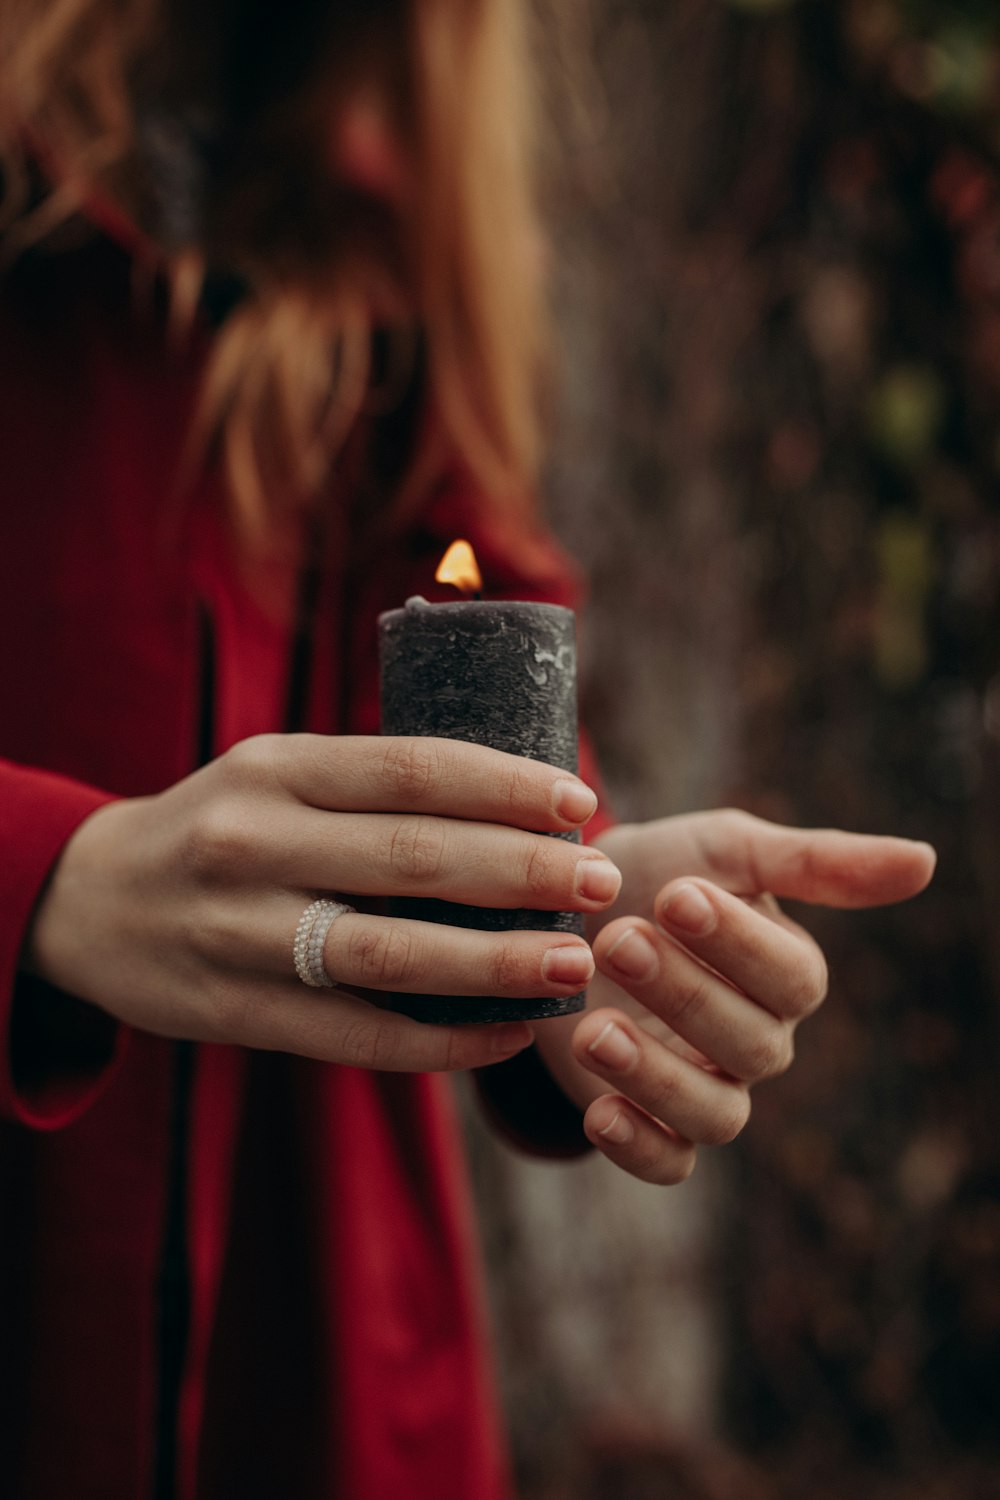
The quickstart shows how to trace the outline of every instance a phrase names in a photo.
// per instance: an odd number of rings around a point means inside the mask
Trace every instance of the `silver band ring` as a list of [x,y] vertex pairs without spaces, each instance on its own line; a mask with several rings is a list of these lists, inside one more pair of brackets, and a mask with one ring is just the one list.
[[320,897],[309,904],[299,919],[293,946],[293,956],[296,975],[306,986],[313,988],[336,988],[336,983],[327,973],[324,962],[325,943],[330,927],[338,917],[356,911],[351,905]]

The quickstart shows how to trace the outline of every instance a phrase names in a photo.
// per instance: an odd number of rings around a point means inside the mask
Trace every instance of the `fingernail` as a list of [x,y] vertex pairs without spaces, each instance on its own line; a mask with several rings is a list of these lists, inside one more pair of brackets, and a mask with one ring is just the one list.
[[550,982],[560,984],[586,984],[594,975],[594,961],[589,949],[577,946],[562,946],[548,950],[544,955],[541,966],[543,977]]
[[602,857],[587,857],[579,861],[576,872],[576,890],[579,895],[589,900],[606,904],[612,901],[617,895],[621,887],[622,879],[620,872],[610,861]]
[[605,1140],[616,1145],[626,1145],[634,1139],[634,1128],[630,1120],[623,1112],[619,1111],[605,1128],[597,1133]]
[[659,965],[657,953],[651,942],[638,929],[630,928],[610,947],[605,960],[624,976],[632,980],[639,981],[652,977]]
[[530,1027],[522,1023],[500,1025],[493,1032],[493,1049],[496,1054],[501,1056],[512,1055],[530,1045],[534,1038],[534,1033]]
[[639,1057],[638,1048],[625,1031],[614,1022],[609,1022],[588,1049],[589,1054],[604,1067],[617,1071],[626,1071],[635,1065]]
[[598,799],[595,793],[584,784],[578,781],[561,780],[556,782],[553,788],[553,796],[556,813],[565,821],[576,824],[581,824],[587,821],[597,809]]
[[716,924],[716,912],[704,893],[695,885],[685,884],[676,888],[660,909],[659,917],[660,921],[689,934],[702,936],[708,934]]

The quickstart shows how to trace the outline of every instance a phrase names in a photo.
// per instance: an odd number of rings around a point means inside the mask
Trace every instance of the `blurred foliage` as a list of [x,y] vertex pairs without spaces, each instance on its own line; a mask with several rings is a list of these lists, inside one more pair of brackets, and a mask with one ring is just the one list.
[[[859,60],[886,68],[898,90],[942,111],[993,113],[997,108],[997,36],[1000,25],[994,0],[859,0],[849,21]],[[805,6],[817,0],[727,0],[735,10],[762,15],[786,10],[797,3]]]
[[868,412],[871,437],[886,457],[905,467],[915,467],[927,461],[938,441],[945,411],[946,394],[942,382],[931,368],[908,365],[891,366],[872,386],[868,403]]
[[991,1500],[1000,1494],[1000,399],[1000,5],[982,0],[593,0],[593,135],[552,190],[552,219],[567,282],[570,420],[554,473],[566,534],[591,571],[596,621],[585,700],[619,804],[627,816],[714,799],[805,824],[840,824],[930,838],[941,854],[933,890],[909,906],[866,914],[803,914],[831,957],[833,998],[802,1033],[799,1061],[785,1080],[758,1091],[749,1132],[726,1156],[724,1442],[713,1449],[605,1429],[573,1497],[747,1497],[786,1500]]
[[[943,856],[935,891],[909,909],[822,924],[835,975],[834,1008],[803,1037],[803,1062],[776,1091],[761,1093],[739,1180],[740,1211],[732,1220],[730,1417],[744,1445],[774,1457],[781,1494],[940,1493],[971,1500],[996,1492],[1000,1442],[1000,1152],[998,1146],[997,758],[983,709],[997,679],[1000,632],[1000,9],[989,4],[804,1],[762,22],[736,18],[728,35],[733,83],[754,67],[762,91],[739,96],[744,117],[723,135],[730,189],[755,171],[754,143],[767,138],[768,80],[784,75],[781,165],[732,234],[769,289],[741,352],[746,388],[741,447],[759,486],[739,510],[771,564],[768,590],[757,594],[744,669],[753,684],[756,652],[787,658],[780,692],[752,705],[741,799],[812,821],[901,828],[932,838]],[[851,544],[847,556],[823,541],[839,514]]]

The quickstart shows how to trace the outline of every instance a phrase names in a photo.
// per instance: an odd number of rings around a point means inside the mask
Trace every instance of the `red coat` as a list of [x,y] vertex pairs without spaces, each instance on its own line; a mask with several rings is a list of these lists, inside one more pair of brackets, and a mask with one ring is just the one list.
[[[0,913],[0,1494],[13,1500],[250,1500],[423,1500],[499,1500],[508,1487],[489,1371],[471,1221],[447,1082],[435,1076],[381,1075],[223,1047],[187,1048],[117,1027],[100,1011],[15,972],[25,924],[62,843],[104,796],[154,793],[196,764],[211,638],[215,750],[285,722],[296,567],[276,562],[250,581],[234,568],[212,480],[181,501],[173,484],[201,360],[198,352],[170,353],[155,300],[136,301],[126,252],[102,240],[80,251],[31,255],[0,286]],[[375,614],[430,585],[432,563],[455,534],[475,534],[492,588],[529,597],[562,597],[567,582],[547,549],[535,546],[526,578],[475,516],[474,492],[458,478],[440,487],[416,524],[391,544],[370,581],[359,579],[342,532],[333,537],[319,595],[306,723],[319,731],[375,732]],[[495,1111],[544,1148],[564,1129],[558,1097],[529,1061],[490,1070],[486,1080]]]

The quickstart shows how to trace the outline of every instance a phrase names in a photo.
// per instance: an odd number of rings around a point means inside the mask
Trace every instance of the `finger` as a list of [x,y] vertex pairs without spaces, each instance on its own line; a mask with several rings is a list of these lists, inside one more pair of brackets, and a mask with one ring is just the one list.
[[580,938],[526,931],[498,934],[360,914],[348,914],[333,923],[326,940],[324,959],[328,975],[340,984],[374,990],[405,993],[529,998],[564,997],[582,989],[594,974],[592,952]]
[[[594,975],[593,955],[584,940],[572,934],[528,930],[496,933],[346,911],[331,923],[325,939],[324,962],[328,975],[340,985],[363,990],[446,995],[494,995],[515,998],[558,998],[577,993]],[[293,947],[303,904],[285,895],[211,903],[196,934],[185,934],[195,941],[200,959],[217,969],[277,977],[294,975]]]
[[584,1117],[583,1126],[587,1139],[620,1168],[641,1180],[658,1185],[675,1185],[689,1178],[695,1165],[696,1150],[693,1144],[677,1136],[620,1096],[606,1095],[591,1103]]
[[580,827],[591,818],[597,807],[597,795],[572,773],[547,764],[465,742],[434,738],[331,737],[304,734],[289,736],[268,736],[245,742],[241,750],[246,759],[273,760],[282,783],[300,801],[325,810],[364,812],[391,811],[438,814],[546,831]]
[[391,814],[325,814],[295,805],[283,811],[268,840],[268,869],[276,884],[303,889],[332,890],[370,896],[419,896],[498,908],[597,911],[611,902],[619,892],[622,878],[614,865],[599,852],[561,839],[493,824],[467,822],[449,818]]
[[905,839],[851,833],[838,830],[804,830],[776,825],[739,811],[699,819],[698,840],[709,872],[730,890],[749,894],[764,891],[806,902],[844,908],[858,908],[892,903],[912,897],[929,884],[937,859],[930,845]]
[[269,984],[263,992],[244,984],[243,991],[228,1008],[224,1039],[267,1050],[281,1051],[347,1066],[384,1071],[429,1072],[477,1068],[508,1059],[533,1041],[532,1029],[523,1023],[479,1026],[428,1026],[401,1015],[379,1009],[339,990],[314,996],[295,979],[283,985]]
[[635,918],[622,918],[606,927],[595,941],[593,952],[598,967],[719,1069],[741,1082],[757,1082],[785,1071],[793,1059],[792,1025],[746,996],[649,923]]
[[655,904],[656,919],[668,933],[746,994],[780,1018],[798,1020],[815,1010],[826,996],[828,981],[827,965],[816,942],[801,927],[776,920],[774,915],[754,909],[744,901],[705,880],[687,879],[671,883],[660,893]]
[[750,1111],[749,1092],[743,1084],[706,1070],[680,1056],[620,1013],[604,1008],[587,1015],[573,1032],[573,1053],[580,1064],[620,1092],[656,1120],[690,1142],[719,1145],[732,1141],[746,1125]]

